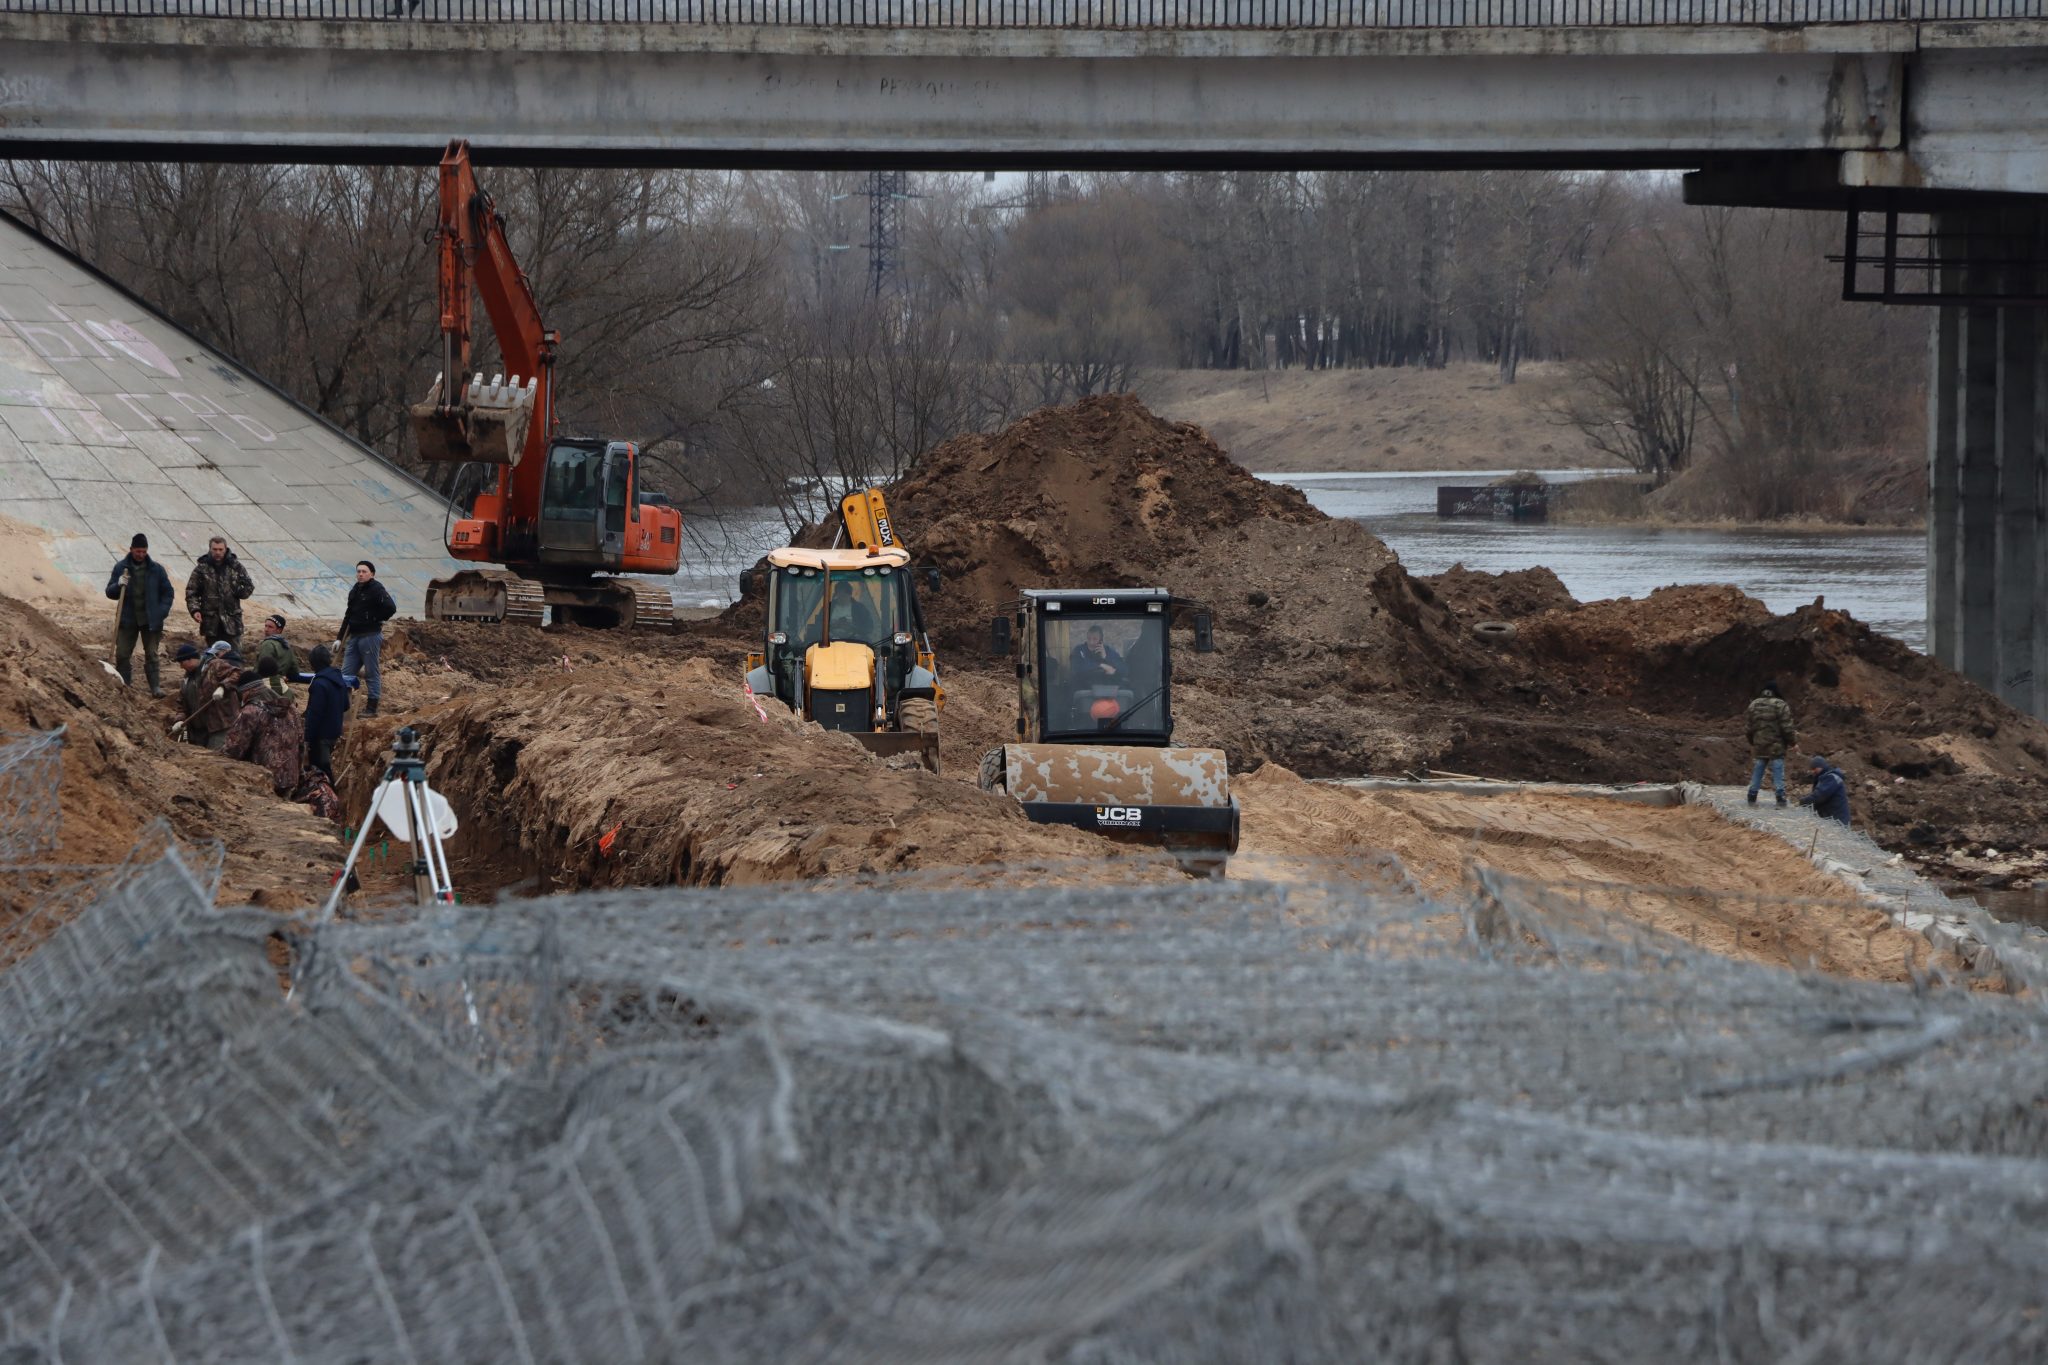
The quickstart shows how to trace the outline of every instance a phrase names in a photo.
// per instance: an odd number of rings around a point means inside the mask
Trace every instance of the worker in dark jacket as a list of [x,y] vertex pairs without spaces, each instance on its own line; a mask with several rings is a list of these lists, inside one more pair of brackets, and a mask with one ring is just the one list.
[[185,587],[185,608],[198,625],[202,638],[210,643],[224,640],[239,649],[243,626],[241,603],[253,593],[253,583],[246,569],[229,548],[223,537],[215,536],[210,539],[208,552],[198,559]]
[[1783,807],[1788,804],[1784,765],[1785,756],[1797,738],[1792,714],[1774,680],[1764,683],[1759,696],[1749,703],[1746,713],[1746,731],[1754,762],[1747,794],[1748,804],[1755,805],[1767,766],[1773,779],[1777,805]]
[[396,614],[396,606],[387,590],[375,579],[375,565],[366,559],[356,565],[356,583],[350,590],[339,637],[345,644],[342,670],[361,679],[367,690],[366,715],[375,717],[378,713],[381,690],[380,660],[383,623]]
[[177,597],[166,571],[150,557],[147,537],[139,532],[132,537],[130,553],[115,562],[104,592],[107,598],[118,602],[114,665],[124,684],[132,686],[132,656],[138,641],[142,644],[146,677],[152,696],[162,697],[160,650],[164,623]]
[[310,764],[333,778],[332,749],[342,732],[344,716],[349,704],[349,686],[340,670],[332,666],[332,653],[324,646],[315,646],[307,656],[311,674],[304,717],[304,728]]
[[204,746],[207,741],[207,731],[194,725],[194,718],[202,713],[209,695],[205,687],[205,665],[210,662],[192,643],[182,643],[176,651],[176,660],[184,675],[180,690],[180,697],[182,718],[174,728],[174,733],[181,735],[190,743]]
[[1852,823],[1845,775],[1823,756],[1817,754],[1810,757],[1809,774],[1812,785],[1811,793],[1800,798],[1800,804],[1812,806],[1817,816],[1836,820],[1846,826]]

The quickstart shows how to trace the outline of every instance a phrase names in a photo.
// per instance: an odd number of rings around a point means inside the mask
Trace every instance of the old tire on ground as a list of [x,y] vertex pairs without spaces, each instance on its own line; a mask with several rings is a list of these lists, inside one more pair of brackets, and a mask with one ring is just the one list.
[[1471,626],[1471,632],[1475,639],[1484,644],[1499,646],[1513,642],[1517,634],[1517,628],[1511,623],[1500,621],[1480,621]]
[[981,760],[977,783],[982,791],[1001,792],[1006,790],[1006,777],[1007,761],[1005,751],[1001,746],[986,752]]

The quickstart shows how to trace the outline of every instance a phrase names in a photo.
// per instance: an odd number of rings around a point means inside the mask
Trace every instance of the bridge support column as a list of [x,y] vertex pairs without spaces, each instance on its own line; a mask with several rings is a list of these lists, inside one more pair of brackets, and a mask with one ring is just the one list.
[[[1970,305],[1943,308],[1935,322],[1930,349],[1929,643],[1932,654],[2025,712],[2048,718],[2048,308]],[[1984,233],[2010,244],[2017,230],[2048,246],[2048,214],[2033,211],[1940,215],[1939,230],[1959,234]],[[2001,281],[1988,274],[2002,268],[1996,263],[1962,268],[1958,292],[1997,294]]]

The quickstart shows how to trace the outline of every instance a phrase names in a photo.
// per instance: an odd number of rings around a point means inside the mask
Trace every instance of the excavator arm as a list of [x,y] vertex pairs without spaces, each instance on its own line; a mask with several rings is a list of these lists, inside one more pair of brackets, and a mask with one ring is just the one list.
[[[430,584],[426,613],[433,619],[541,625],[552,608],[557,619],[594,627],[673,628],[673,601],[668,586],[604,574],[674,574],[680,562],[681,514],[664,499],[639,500],[638,451],[630,442],[560,437],[553,384],[560,335],[545,326],[529,279],[519,266],[491,197],[477,184],[467,141],[450,141],[439,167],[436,230],[442,369],[427,399],[411,409],[419,454],[426,461],[496,464],[497,481],[450,521],[446,549],[453,559],[506,568],[464,570]],[[474,300],[481,299],[510,377],[471,375]],[[566,471],[552,505],[547,502],[550,464]]]
[[[555,428],[552,380],[559,334],[545,327],[529,280],[517,263],[493,201],[475,180],[468,142],[458,139],[450,142],[438,169],[439,209],[436,230],[443,367],[427,400],[412,410],[421,458],[438,462],[483,462],[517,467],[542,449]],[[510,376],[470,376],[473,297],[481,297]]]

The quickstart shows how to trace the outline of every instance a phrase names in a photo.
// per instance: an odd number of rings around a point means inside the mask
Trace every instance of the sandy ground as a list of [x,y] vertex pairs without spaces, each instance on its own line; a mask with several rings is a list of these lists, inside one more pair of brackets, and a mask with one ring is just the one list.
[[[1779,844],[1698,811],[1362,795],[1293,778],[1437,768],[1532,780],[1636,781],[1717,775],[1740,757],[1725,739],[1760,672],[1788,679],[1801,722],[1865,774],[1882,771],[1949,809],[1972,781],[2016,819],[2014,796],[2048,764],[2048,732],[1936,666],[1817,606],[1780,618],[1729,588],[1673,589],[1641,602],[1576,604],[1548,574],[1411,576],[1363,527],[1322,517],[1294,490],[1255,480],[1199,429],[1163,422],[1127,398],[1037,413],[1002,434],[949,441],[892,490],[892,507],[945,580],[927,605],[948,691],[939,775],[865,751],[742,694],[740,661],[764,628],[754,601],[668,636],[395,622],[387,635],[384,715],[354,715],[339,754],[345,808],[361,811],[401,723],[420,729],[435,782],[458,806],[455,882],[469,900],[601,886],[720,885],[913,874],[939,882],[1171,881],[1183,875],[1157,851],[1122,852],[1087,832],[1031,823],[1014,803],[974,789],[979,756],[1014,732],[1015,671],[985,652],[987,616],[1024,585],[1105,581],[1163,583],[1214,606],[1219,650],[1175,657],[1180,741],[1228,749],[1247,817],[1242,876],[1361,875],[1387,853],[1427,892],[1455,891],[1471,865],[1567,887],[1555,894],[1744,958],[1898,979],[1915,948]],[[343,854],[339,829],[271,793],[260,771],[168,740],[172,704],[120,687],[100,662],[112,632],[110,605],[85,592],[38,609],[0,598],[0,725],[70,729],[65,766],[66,858],[110,862],[150,818],[167,817],[183,838],[222,838],[230,849],[224,897],[287,910],[319,900]],[[0,564],[0,592],[39,589],[35,557]],[[1517,622],[1510,644],[1474,642],[1472,619]],[[303,652],[332,625],[295,620],[288,636]],[[1893,797],[1879,819],[1935,819]],[[373,867],[372,887],[396,885],[396,858]]]
[[1244,811],[1243,844],[1232,875],[1289,880],[1320,880],[1346,871],[1346,862],[1391,853],[1423,892],[1440,896],[1455,894],[1480,867],[1557,886],[1550,894],[1558,904],[1586,904],[1715,952],[1754,961],[1870,979],[1901,980],[1931,956],[1924,940],[1895,926],[1880,912],[1852,903],[1843,884],[1819,872],[1790,844],[1772,835],[1734,826],[1706,807],[1657,807],[1598,797],[1534,794],[1479,796],[1430,791],[1363,790],[1304,780],[1271,763],[1233,784]]
[[1268,372],[1184,370],[1148,372],[1135,387],[1140,397],[1161,416],[1202,426],[1244,466],[1260,472],[1589,468],[1615,464],[1554,412],[1568,389],[1568,376],[1560,364],[1538,363],[1522,365],[1515,385],[1502,385],[1494,365],[1458,364],[1439,370],[1408,368]]

